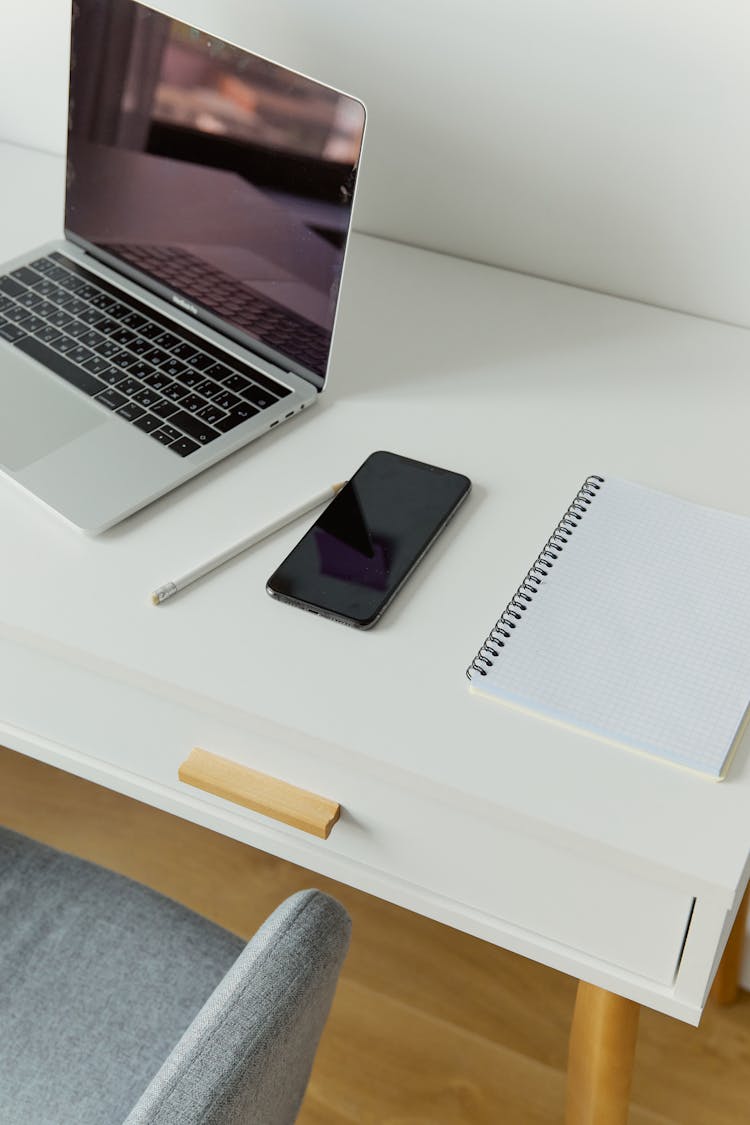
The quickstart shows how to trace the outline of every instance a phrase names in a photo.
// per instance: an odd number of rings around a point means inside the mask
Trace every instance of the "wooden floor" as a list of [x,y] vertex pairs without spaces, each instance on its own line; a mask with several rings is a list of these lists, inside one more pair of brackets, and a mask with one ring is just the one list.
[[[169,895],[246,937],[287,894],[307,886],[319,886],[342,900],[354,919],[354,937],[299,1121],[303,1125],[558,1125],[562,1120],[567,1039],[576,983],[559,973],[69,775],[0,748],[0,823],[120,871]],[[630,1125],[736,1125],[750,1121],[750,996],[744,994],[731,1009],[709,1009],[699,1030],[645,1010],[641,1017]]]

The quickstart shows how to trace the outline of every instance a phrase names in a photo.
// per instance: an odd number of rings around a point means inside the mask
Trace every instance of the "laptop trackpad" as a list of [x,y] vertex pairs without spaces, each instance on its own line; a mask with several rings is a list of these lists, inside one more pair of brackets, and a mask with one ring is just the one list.
[[12,471],[20,470],[92,429],[108,421],[107,417],[55,376],[48,375],[33,362],[12,351],[8,354],[4,348],[0,358],[0,464]]

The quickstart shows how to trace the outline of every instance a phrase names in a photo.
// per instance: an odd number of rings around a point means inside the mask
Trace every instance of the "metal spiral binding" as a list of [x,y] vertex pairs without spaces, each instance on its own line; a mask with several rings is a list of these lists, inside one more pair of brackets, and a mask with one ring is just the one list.
[[562,551],[604,482],[604,477],[592,475],[586,479],[544,546],[468,668],[466,674],[470,681],[475,672],[484,677],[500,654],[499,650],[505,646],[517,624]]

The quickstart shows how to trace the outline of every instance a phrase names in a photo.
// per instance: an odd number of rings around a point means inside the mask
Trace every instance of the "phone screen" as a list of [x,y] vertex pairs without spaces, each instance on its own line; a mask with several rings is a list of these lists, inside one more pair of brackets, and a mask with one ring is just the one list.
[[468,477],[384,451],[372,453],[271,577],[267,586],[269,594],[365,629],[372,625],[471,488]]

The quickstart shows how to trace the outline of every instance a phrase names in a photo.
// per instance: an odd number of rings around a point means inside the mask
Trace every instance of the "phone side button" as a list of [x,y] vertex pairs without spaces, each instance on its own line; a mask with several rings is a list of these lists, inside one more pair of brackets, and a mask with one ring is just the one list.
[[194,748],[189,756],[178,768],[178,777],[182,782],[323,839],[327,839],[340,814],[340,805],[333,801],[199,748]]

